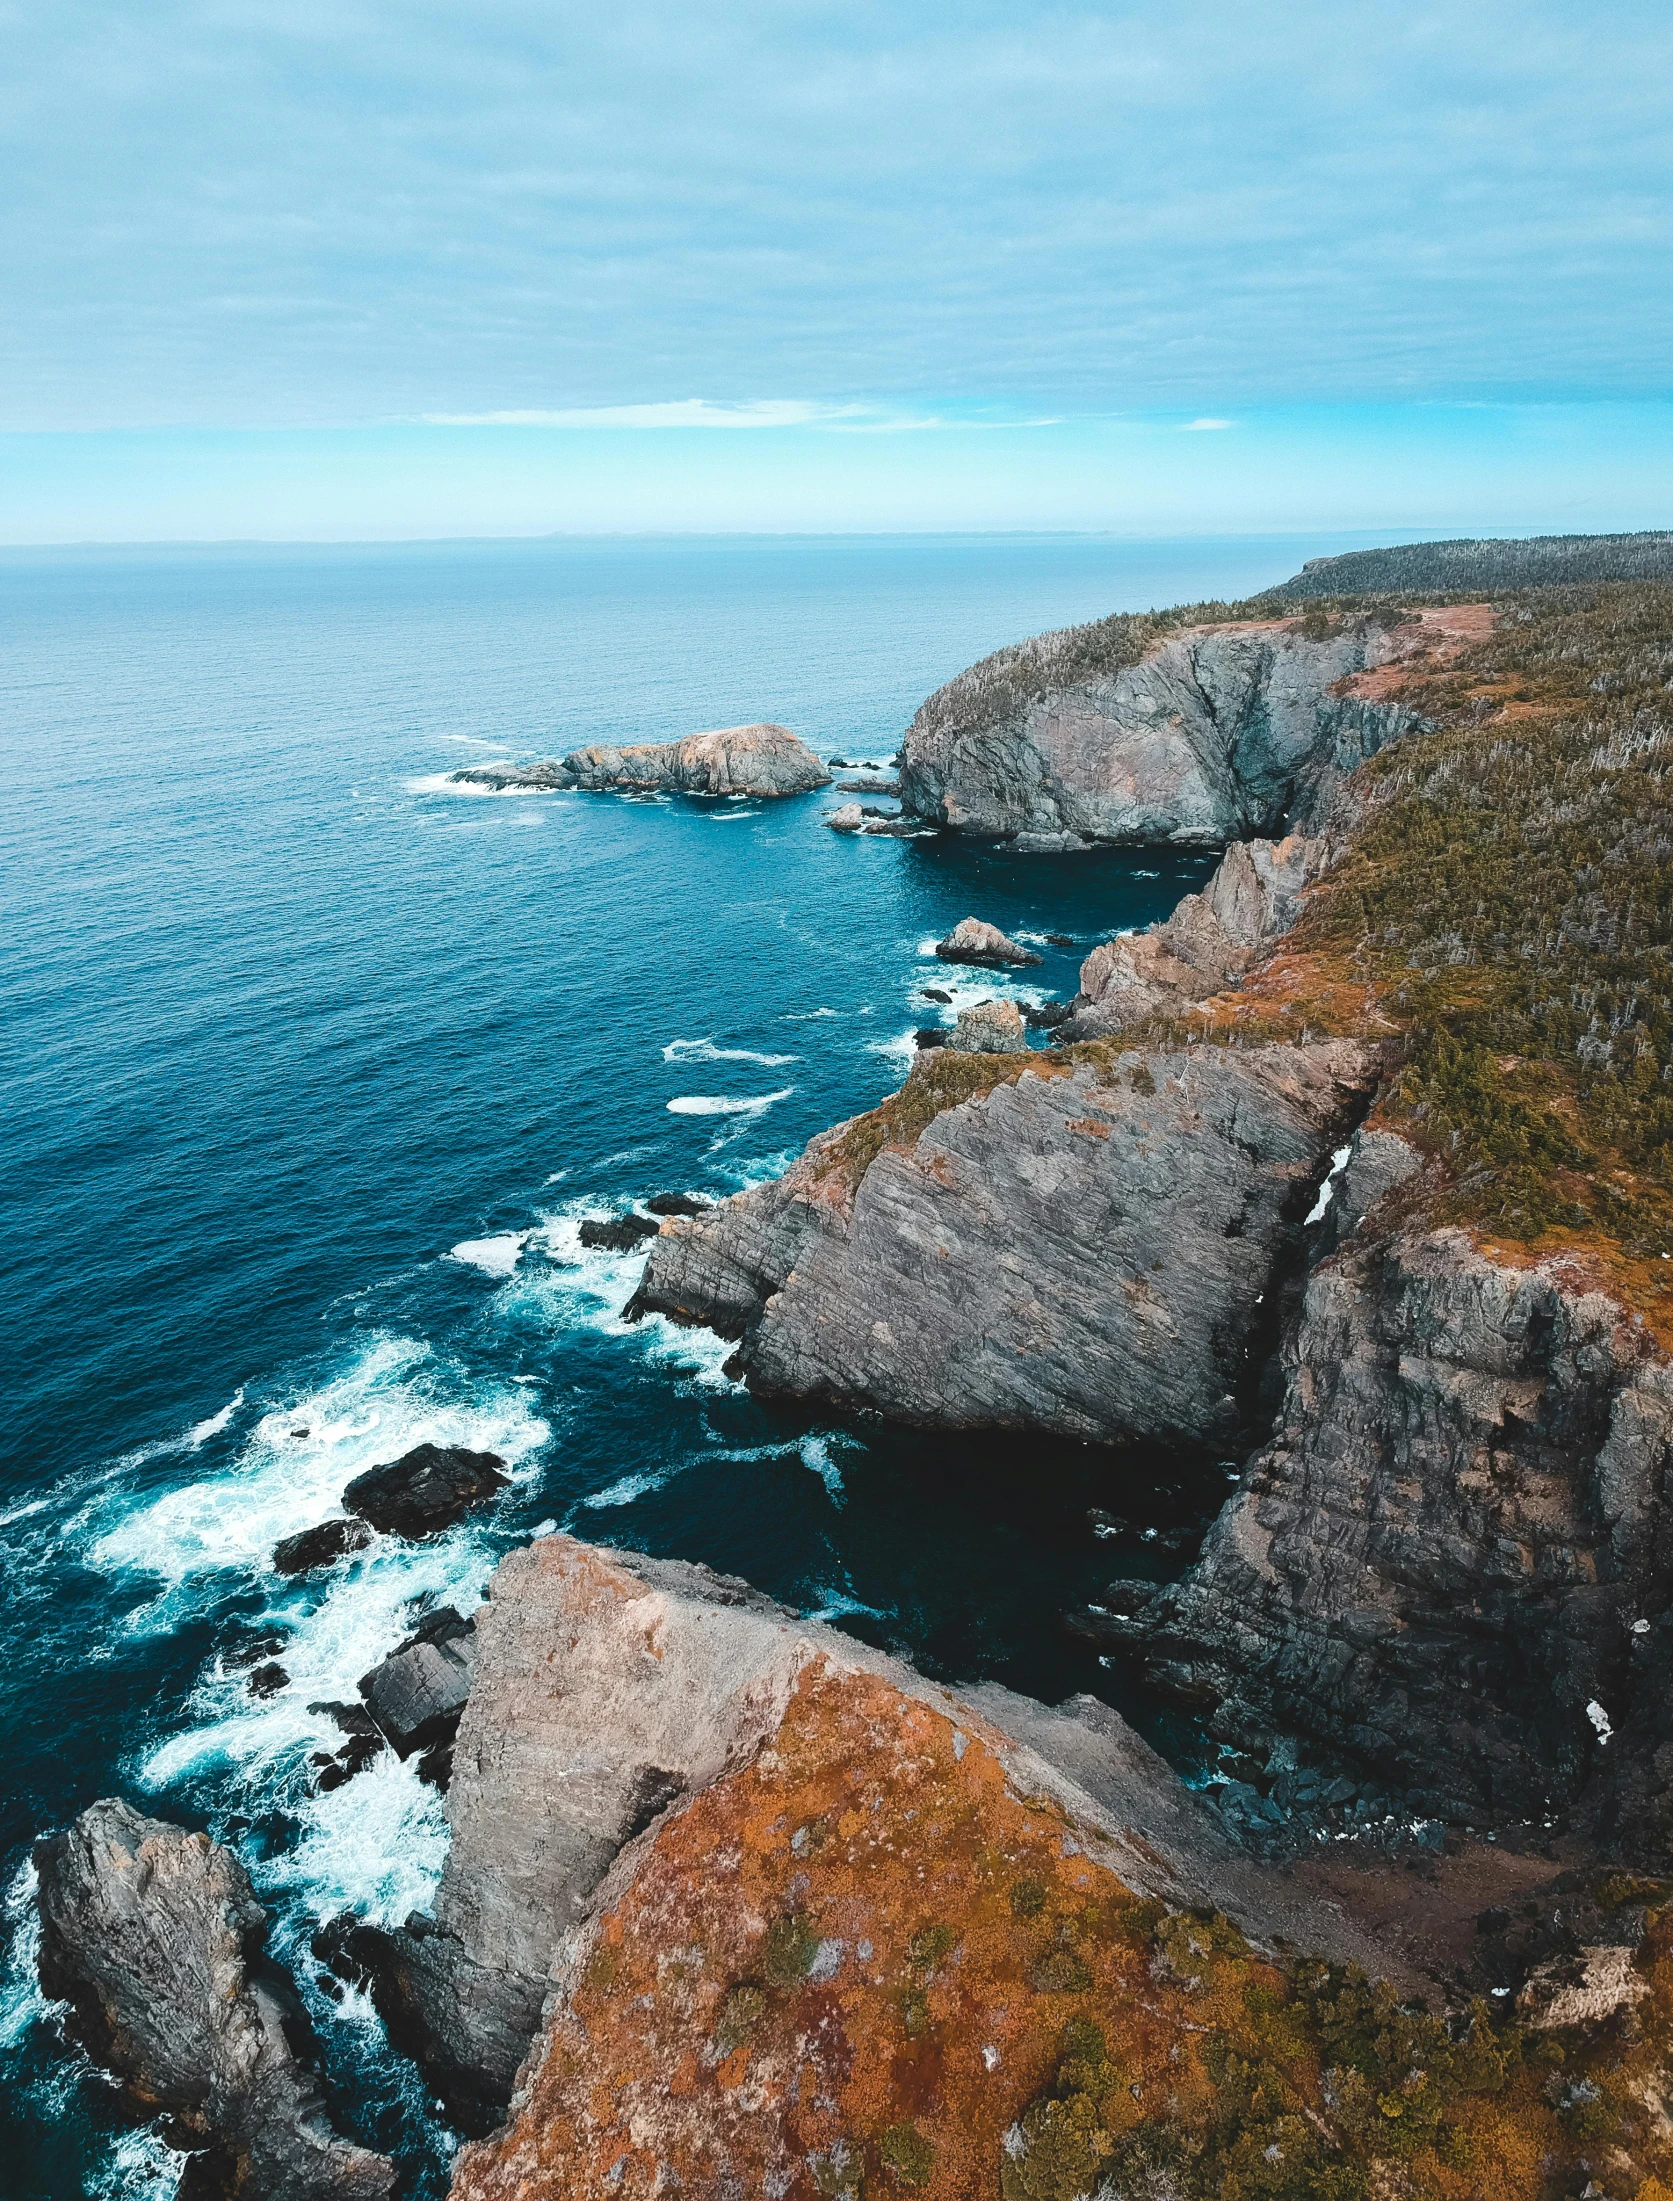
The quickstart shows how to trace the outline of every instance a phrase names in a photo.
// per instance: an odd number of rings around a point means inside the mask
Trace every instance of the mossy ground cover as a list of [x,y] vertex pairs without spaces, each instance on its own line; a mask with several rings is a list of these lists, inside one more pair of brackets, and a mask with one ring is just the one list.
[[1141,1900],[1097,1854],[1097,1838],[1049,1797],[1017,1794],[979,1720],[905,1695],[882,1678],[819,1667],[803,1676],[770,1749],[666,1822],[600,1924],[513,2126],[463,2159],[455,2190],[461,2201],[646,2201],[656,2195],[991,2201],[1544,2201],[1591,2190],[1617,2201],[1663,2201],[1653,2180],[1673,2178],[1662,2091],[1673,2028],[1673,1927],[1655,1908],[1639,1964],[1649,1991],[1632,2016],[1582,2036],[1533,2034],[1482,2003],[1441,2017],[1322,1961],[1267,1961],[1225,1920]]

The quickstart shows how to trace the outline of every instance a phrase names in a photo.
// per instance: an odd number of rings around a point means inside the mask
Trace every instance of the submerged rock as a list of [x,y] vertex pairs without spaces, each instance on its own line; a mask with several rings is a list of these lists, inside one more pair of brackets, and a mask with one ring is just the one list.
[[299,2059],[295,2042],[309,2040],[307,2021],[287,1979],[260,1957],[266,1917],[237,1858],[205,1836],[142,1817],[123,1802],[108,1798],[88,1808],[68,1831],[37,1845],[43,1989],[71,2006],[73,2029],[95,2059],[115,2074],[131,2106],[142,2115],[166,2114],[165,2132],[206,2151],[194,2168],[193,2191],[226,2193],[242,2201],[382,2201],[394,2185],[392,2163],[333,2132],[315,2077]]
[[1037,965],[1043,960],[1040,956],[1012,941],[997,928],[971,916],[957,923],[947,938],[937,943],[934,952],[940,960],[994,968]]
[[631,1213],[619,1218],[586,1218],[581,1221],[578,1233],[580,1245],[590,1249],[629,1253],[658,1233],[659,1223],[651,1218]]
[[372,1531],[363,1520],[349,1517],[329,1520],[281,1540],[274,1548],[272,1563],[276,1572],[283,1576],[306,1574],[330,1565],[342,1557],[365,1548],[371,1541]]
[[452,1525],[468,1511],[491,1498],[508,1480],[500,1456],[425,1442],[396,1461],[370,1470],[350,1482],[343,1494],[344,1507],[379,1532],[419,1541]]

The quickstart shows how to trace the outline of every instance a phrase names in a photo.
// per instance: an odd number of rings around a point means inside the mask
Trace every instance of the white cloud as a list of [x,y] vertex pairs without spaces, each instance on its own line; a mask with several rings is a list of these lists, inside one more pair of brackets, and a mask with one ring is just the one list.
[[1195,432],[1228,430],[1235,425],[1230,419],[1204,416],[1182,424],[1182,432]]
[[697,398],[674,401],[584,408],[507,410],[459,414],[423,414],[426,426],[524,426],[575,429],[614,428],[647,429],[679,428],[746,429],[822,426],[859,419],[866,409],[855,405],[834,406],[791,400],[716,402]]

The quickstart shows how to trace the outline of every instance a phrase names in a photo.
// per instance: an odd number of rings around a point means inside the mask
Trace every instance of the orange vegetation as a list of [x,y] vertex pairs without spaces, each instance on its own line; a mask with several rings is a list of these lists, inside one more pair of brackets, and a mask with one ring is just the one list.
[[1318,1964],[1284,1970],[1255,1956],[1225,1919],[1177,1917],[1133,1898],[1052,1799],[1015,1795],[980,1720],[935,1709],[876,1677],[816,1665],[803,1674],[772,1749],[674,1814],[642,1846],[624,1886],[581,1948],[524,2103],[506,2132],[465,2152],[455,2178],[455,2201],[648,2201],[651,2195],[781,2201],[918,2195],[933,2201],[1069,2201],[1092,2165],[1171,2160],[1177,2182],[1136,2192],[1347,2198],[1384,2190],[1441,2201],[1534,2201],[1593,2150],[1633,2176],[1607,2191],[1656,2197],[1648,2172],[1669,2169],[1649,2103],[1673,2000],[1661,1928],[1654,1929],[1651,1999],[1599,2058],[1492,2027],[1481,2007],[1460,2033],[1396,2011],[1393,1997]]

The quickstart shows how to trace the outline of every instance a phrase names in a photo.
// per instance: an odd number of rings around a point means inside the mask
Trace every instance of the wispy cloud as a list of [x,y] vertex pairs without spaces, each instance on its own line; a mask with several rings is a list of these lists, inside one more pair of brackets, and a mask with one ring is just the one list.
[[722,402],[696,398],[672,401],[578,408],[501,410],[471,413],[427,413],[421,417],[425,425],[538,427],[568,429],[626,428],[631,429],[771,429],[858,423],[866,417],[866,408],[856,405],[834,406],[796,400],[765,400]]
[[1203,416],[1182,424],[1182,432],[1202,432],[1228,430],[1234,426],[1233,420],[1226,418]]

